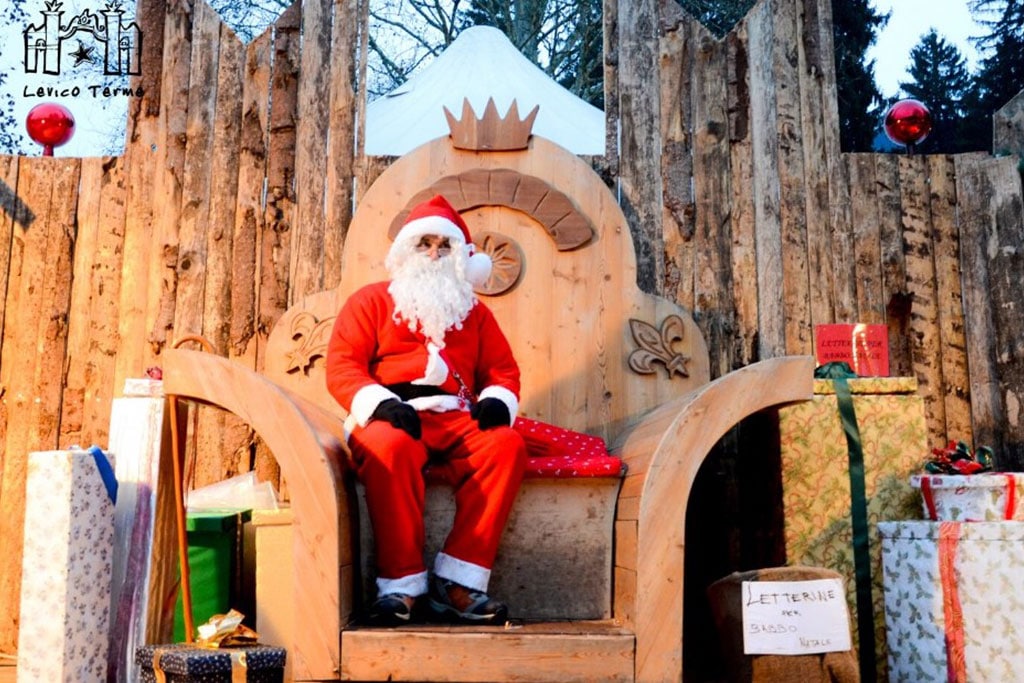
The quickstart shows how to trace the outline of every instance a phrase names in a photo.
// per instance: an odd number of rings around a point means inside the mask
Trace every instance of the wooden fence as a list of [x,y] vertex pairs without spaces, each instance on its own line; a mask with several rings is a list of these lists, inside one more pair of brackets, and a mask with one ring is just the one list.
[[[1017,157],[852,155],[839,152],[829,0],[763,0],[721,41],[667,0],[605,0],[607,153],[590,161],[619,192],[637,246],[640,286],[689,306],[708,339],[715,376],[764,357],[812,352],[814,324],[858,321],[889,324],[893,374],[915,374],[925,396],[932,442],[953,438],[994,445],[1016,467],[1024,464],[1021,280],[1022,196]],[[269,33],[243,46],[203,0],[139,0],[137,19],[145,35],[140,97],[131,99],[127,148],[119,159],[0,158],[0,631],[0,653],[16,650],[26,461],[29,451],[106,442],[111,400],[129,377],[141,376],[176,338],[200,332],[224,355],[259,370],[268,330],[292,301],[340,281],[340,252],[354,201],[389,162],[359,155],[356,129],[363,106],[357,56],[366,27],[365,7],[356,0],[307,0],[286,10]],[[196,485],[250,469],[276,481],[276,465],[245,426],[224,415],[203,416]],[[1019,105],[997,126],[1017,153],[1022,149]]]

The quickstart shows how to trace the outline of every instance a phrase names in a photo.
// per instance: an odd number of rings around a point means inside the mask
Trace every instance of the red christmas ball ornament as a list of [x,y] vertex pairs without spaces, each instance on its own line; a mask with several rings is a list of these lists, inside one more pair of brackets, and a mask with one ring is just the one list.
[[52,156],[54,148],[64,144],[70,140],[74,133],[75,127],[75,120],[69,109],[60,104],[51,102],[37,105],[31,109],[26,118],[26,129],[32,140],[44,147],[43,156]]
[[925,140],[931,131],[933,126],[931,114],[927,107],[919,101],[914,99],[904,99],[893,104],[886,113],[884,120],[884,129],[888,138],[895,143],[911,148]]

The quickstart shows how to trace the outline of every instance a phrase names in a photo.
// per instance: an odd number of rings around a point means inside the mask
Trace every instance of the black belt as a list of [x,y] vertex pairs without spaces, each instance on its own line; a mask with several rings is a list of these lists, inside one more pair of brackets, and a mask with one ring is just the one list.
[[403,382],[389,385],[385,385],[385,388],[398,395],[403,401],[407,401],[416,398],[441,395],[451,395],[450,393],[443,390],[439,386],[413,384],[409,382]]

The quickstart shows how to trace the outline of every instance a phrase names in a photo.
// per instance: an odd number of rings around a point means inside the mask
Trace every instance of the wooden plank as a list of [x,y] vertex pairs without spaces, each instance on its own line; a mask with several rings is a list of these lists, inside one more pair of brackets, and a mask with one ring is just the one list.
[[72,274],[72,259],[75,230],[75,209],[78,199],[80,161],[55,157],[20,161],[18,186],[19,208],[15,220],[26,228],[16,228],[15,239],[23,242],[19,276],[11,283],[17,286],[17,308],[8,306],[4,336],[1,385],[5,387],[2,421],[7,425],[4,436],[0,507],[7,513],[0,517],[0,557],[19,559],[3,564],[0,584],[0,651],[9,652],[16,650],[27,456],[31,451],[55,449],[57,445]]
[[708,344],[712,379],[728,373],[733,367],[729,337],[735,325],[733,306],[727,294],[733,290],[729,263],[731,239],[729,206],[721,199],[732,195],[728,126],[728,45],[716,40],[705,27],[695,24],[694,42],[697,47],[693,62],[694,178],[696,218],[694,248],[694,315]]
[[995,159],[969,159],[957,165],[957,192],[961,222],[962,287],[964,292],[965,328],[971,377],[972,417],[975,443],[989,445],[995,448],[998,468],[1013,471],[1024,466],[1022,429],[1020,412],[1022,379],[1019,362],[1024,350],[1019,332],[1024,326],[1020,304],[1023,296],[1019,275],[1022,267],[1020,245],[1024,239],[1024,225],[1020,178],[1014,156]]
[[919,389],[924,398],[926,419],[931,443],[945,436],[945,406],[942,387],[940,334],[938,323],[936,276],[933,255],[929,189],[924,156],[902,156],[899,161],[902,213],[902,223],[907,285],[913,299],[910,323],[914,376],[918,379]]
[[[152,204],[153,230],[144,235],[132,234],[134,251],[151,267],[147,281],[149,299],[145,313],[151,353],[158,353],[170,341],[169,334],[186,334],[182,327],[175,327],[179,270],[181,253],[179,226],[181,222],[186,169],[186,146],[189,130],[190,82],[191,62],[193,55],[193,19],[191,7],[182,2],[169,0],[164,25],[165,52],[163,56],[159,119],[153,142],[156,147],[152,169],[154,176],[151,195],[146,197]],[[141,369],[136,365],[133,376],[137,376]],[[200,333],[200,328],[192,328],[191,333]]]
[[1002,427],[1005,411],[1000,389],[995,346],[992,342],[996,337],[995,313],[992,298],[993,284],[990,269],[989,247],[993,225],[992,206],[993,192],[985,163],[976,157],[958,156],[955,161],[960,243],[960,268],[968,367],[970,368],[970,389],[972,432],[976,443],[989,445],[999,454],[1003,446]]
[[776,0],[773,16],[772,73],[776,98],[776,117],[775,122],[778,146],[778,170],[779,174],[785,345],[786,354],[813,353],[811,298],[808,258],[808,231],[806,209],[806,179],[804,167],[804,146],[801,130],[800,88],[797,71],[799,38],[797,0]]
[[902,212],[898,167],[898,157],[894,155],[876,155],[874,159],[882,277],[882,297],[886,304],[887,319],[889,327],[890,374],[894,376],[913,376],[913,363],[910,326],[912,299],[907,284],[901,224]]
[[677,4],[667,3],[662,9],[661,23],[669,25],[659,38],[661,125],[662,146],[661,171],[664,184],[663,209],[663,235],[665,258],[665,294],[690,310],[694,310],[695,245],[693,240],[695,211],[693,192],[693,140],[691,133],[693,127],[691,67],[694,58],[695,42],[693,34],[697,29],[697,22],[685,17]]
[[[262,347],[269,331],[260,327],[261,242],[266,238],[267,227],[264,206],[264,182],[266,178],[269,136],[272,41],[273,32],[267,31],[246,47],[241,97],[242,117],[238,169],[238,178],[232,242],[232,262],[230,272],[230,319],[227,349],[229,357],[251,369],[260,368]],[[259,441],[255,442],[250,430],[245,428],[245,440],[248,463],[237,463],[240,470],[251,468],[260,481],[269,481],[276,487],[280,487],[280,468],[272,454]]]
[[757,360],[759,331],[758,314],[756,236],[754,198],[750,190],[750,179],[753,173],[753,145],[750,122],[751,111],[747,22],[744,18],[727,37],[728,53],[727,58],[728,102],[731,181],[731,246],[730,251],[732,278],[731,296],[736,317],[732,345],[733,367],[741,367]]
[[880,222],[878,215],[877,185],[874,170],[875,155],[863,154],[851,154],[845,156],[848,169],[851,206],[850,212],[852,232],[850,241],[854,258],[856,278],[856,305],[853,316],[840,322],[861,322],[871,324],[885,324],[886,305],[883,295]]
[[662,229],[661,199],[663,194],[661,172],[660,103],[653,101],[652,93],[659,92],[658,82],[659,76],[656,34],[658,10],[654,0],[639,0],[620,4],[618,8],[619,51],[618,74],[619,80],[618,101],[620,121],[619,176],[622,208],[633,236],[637,263],[637,283],[642,291],[656,293],[663,292],[665,267],[664,256],[660,248]]
[[971,413],[969,397],[969,375],[962,300],[959,239],[956,214],[957,208],[955,165],[952,157],[941,155],[927,156],[927,172],[930,190],[930,210],[932,222],[932,238],[937,294],[937,308],[941,357],[942,397],[945,408],[945,432],[943,441],[958,440],[973,443],[971,432]]
[[998,155],[1015,154],[1020,158],[1024,158],[1024,91],[1018,93],[1008,102],[993,114],[993,153]]
[[106,444],[111,403],[115,387],[113,382],[120,339],[118,334],[121,273],[124,257],[126,182],[123,158],[89,158],[82,161],[81,185],[77,219],[78,231],[75,249],[71,309],[75,313],[69,318],[67,371],[63,405],[61,411],[60,444]]
[[523,625],[513,624],[510,629],[499,626],[490,627],[373,629],[342,632],[341,680],[521,681],[535,683],[621,681],[633,681],[633,635],[613,625],[575,622],[567,624]]
[[771,0],[761,0],[747,16],[750,96],[754,213],[757,265],[757,301],[759,328],[757,357],[763,359],[784,355],[786,348],[785,310],[782,279],[783,255],[779,176],[779,153],[776,127],[777,111],[775,82],[772,73],[774,32],[773,15],[776,7]]
[[807,263],[809,282],[809,307],[811,326],[835,321],[835,278],[833,268],[833,239],[841,234],[832,223],[832,214],[830,208],[830,185],[833,179],[829,171],[829,149],[826,145],[824,128],[826,106],[822,99],[826,96],[822,49],[831,49],[831,41],[823,41],[824,33],[818,17],[818,0],[799,0],[796,13],[797,57],[796,73],[800,102],[800,138],[802,142],[805,194],[805,226],[807,237]]
[[118,303],[118,351],[114,360],[113,392],[119,391],[127,377],[140,377],[152,357],[152,351],[147,343],[148,331],[154,329],[161,298],[160,237],[155,213],[161,194],[167,151],[163,134],[164,127],[160,106],[166,81],[173,80],[173,71],[165,72],[162,64],[166,10],[166,0],[141,0],[137,7],[137,17],[146,39],[143,44],[141,75],[137,81],[143,89],[143,96],[130,101],[123,166],[125,175],[125,192],[123,253],[131,258],[122,257]]
[[328,167],[327,144],[330,133],[329,108],[330,98],[323,95],[330,92],[331,54],[330,16],[332,3],[328,0],[306,0],[301,5],[302,38],[297,97],[298,106],[297,133],[295,140],[295,175],[297,198],[297,216],[293,227],[289,293],[289,302],[293,303],[303,296],[324,288],[326,217],[324,212],[325,172]]
[[359,41],[361,19],[360,2],[350,1],[333,3],[334,13],[332,24],[330,71],[330,132],[326,169],[326,222],[324,236],[324,287],[336,287],[341,279],[341,259],[344,236],[351,220],[353,208],[353,187],[357,112],[362,104],[353,86],[356,82],[357,58],[356,48],[367,41]]

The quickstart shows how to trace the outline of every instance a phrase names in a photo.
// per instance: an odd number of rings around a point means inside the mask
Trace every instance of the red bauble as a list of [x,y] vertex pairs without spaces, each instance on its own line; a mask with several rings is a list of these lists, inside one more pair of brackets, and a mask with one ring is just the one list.
[[70,140],[74,133],[75,127],[75,120],[70,111],[62,105],[57,103],[43,103],[32,108],[26,118],[26,129],[32,140],[44,147],[44,154],[51,153],[53,148],[64,144]]
[[933,127],[933,121],[929,110],[923,103],[914,99],[904,99],[893,104],[886,113],[884,120],[884,129],[887,137],[895,143],[906,146],[912,146],[918,144],[927,138]]

